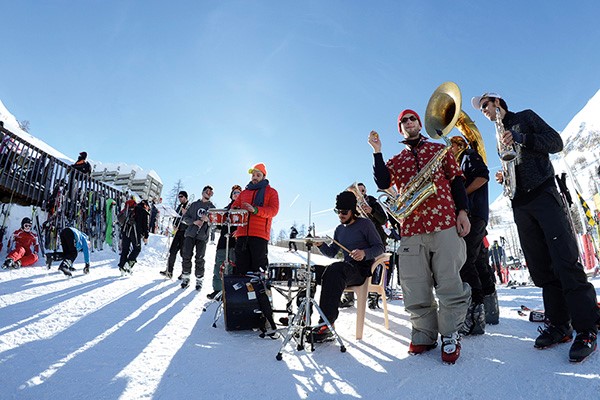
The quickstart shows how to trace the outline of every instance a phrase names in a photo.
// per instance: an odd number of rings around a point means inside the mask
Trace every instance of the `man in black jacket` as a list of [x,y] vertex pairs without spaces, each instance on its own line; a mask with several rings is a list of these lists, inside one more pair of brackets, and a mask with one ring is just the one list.
[[192,267],[192,258],[195,249],[195,266],[196,290],[201,291],[205,268],[205,259],[204,259],[209,233],[209,226],[208,209],[216,207],[210,200],[213,194],[213,188],[210,186],[204,186],[201,198],[191,204],[183,217],[183,221],[187,226],[184,236],[184,240],[182,254],[182,265],[181,288],[185,289],[189,286]]
[[169,279],[171,279],[173,275],[174,266],[178,252],[182,256],[182,252],[185,232],[187,228],[186,222],[183,222],[182,217],[188,209],[188,193],[185,191],[179,191],[178,198],[179,204],[176,209],[177,214],[181,217],[175,219],[173,222],[175,228],[175,232],[169,250],[169,255],[167,263],[167,269],[159,273]]
[[[542,289],[545,311],[550,322],[537,338],[534,344],[535,348],[545,348],[558,343],[569,342],[572,338],[573,328],[578,332],[570,349],[569,358],[571,362],[580,362],[596,349],[597,326],[600,316],[594,286],[588,282],[583,267],[578,260],[578,247],[554,180],[554,170],[548,154],[558,153],[564,148],[561,136],[532,110],[526,110],[516,113],[509,111],[505,100],[495,93],[485,93],[472,99],[473,108],[480,110],[491,121],[502,124],[503,134],[499,139],[503,144],[516,150],[515,175],[516,190],[512,202],[514,218],[518,231],[521,245],[533,282]],[[500,171],[496,176],[498,183],[504,180]],[[502,121],[497,121],[497,110]]]
[[470,148],[464,138],[460,136],[450,138],[453,152],[466,178],[465,187],[469,203],[469,217],[471,228],[468,235],[464,236],[467,252],[467,258],[460,271],[461,279],[471,286],[471,301],[465,319],[459,331],[462,336],[473,334],[485,334],[486,321],[498,322],[485,317],[497,312],[497,301],[487,301],[484,307],[484,298],[489,295],[491,300],[496,299],[495,284],[486,260],[479,256],[484,247],[483,240],[486,234],[486,230],[489,214],[488,185],[489,177],[489,171],[482,157],[475,150]]
[[141,253],[142,239],[147,245],[149,233],[149,214],[150,206],[147,200],[143,200],[135,206],[133,219],[132,223],[126,224],[122,229],[122,240],[120,260],[118,264],[121,275],[131,274],[133,267],[137,260],[137,256]]

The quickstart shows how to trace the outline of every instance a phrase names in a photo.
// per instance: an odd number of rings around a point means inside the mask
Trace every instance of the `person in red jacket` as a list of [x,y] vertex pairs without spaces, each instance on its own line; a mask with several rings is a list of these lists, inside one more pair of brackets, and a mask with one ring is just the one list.
[[235,251],[236,265],[236,273],[243,274],[250,272],[257,272],[262,268],[266,270],[268,265],[268,242],[270,238],[272,219],[277,215],[279,208],[278,192],[269,185],[269,181],[266,179],[267,171],[264,164],[259,163],[249,170],[252,175],[251,181],[232,204],[231,209],[245,209],[249,211],[248,225],[238,227],[235,233],[236,241]]
[[26,216],[21,222],[21,228],[15,231],[13,234],[12,240],[14,244],[14,247],[11,252],[9,245],[9,252],[2,268],[18,268],[22,266],[30,266],[36,263],[38,259],[39,245],[37,235],[31,231],[32,227],[32,220]]

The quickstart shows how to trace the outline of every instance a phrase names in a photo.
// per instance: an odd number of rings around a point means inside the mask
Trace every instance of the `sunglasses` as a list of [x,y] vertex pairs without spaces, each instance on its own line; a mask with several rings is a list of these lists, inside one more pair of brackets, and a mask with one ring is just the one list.
[[481,105],[480,110],[482,110],[486,109],[488,105],[490,102],[490,100],[488,100],[484,101]]
[[410,116],[408,117],[403,117],[400,121],[402,122],[400,123],[405,123],[410,120],[410,121],[414,121],[413,122],[417,120],[418,119],[414,116]]
[[234,195],[242,193],[239,191],[234,191],[232,194]]
[[344,210],[338,209],[334,209],[334,212],[337,214],[346,215],[351,211],[349,210]]
[[32,227],[32,225],[30,224],[23,224],[25,225],[22,227],[27,228],[31,229]]

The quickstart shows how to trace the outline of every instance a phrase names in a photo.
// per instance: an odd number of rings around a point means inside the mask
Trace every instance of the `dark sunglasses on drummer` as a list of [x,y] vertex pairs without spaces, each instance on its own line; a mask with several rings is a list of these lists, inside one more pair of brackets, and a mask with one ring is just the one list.
[[410,120],[410,121],[414,121],[413,122],[417,120],[418,119],[414,116],[410,116],[408,117],[404,117],[401,119],[401,123],[405,123]]
[[23,228],[27,228],[31,229],[32,227],[32,225],[30,224],[25,224],[24,223]]
[[334,209],[334,212],[337,214],[347,215],[350,211],[351,210],[344,210],[338,209]]

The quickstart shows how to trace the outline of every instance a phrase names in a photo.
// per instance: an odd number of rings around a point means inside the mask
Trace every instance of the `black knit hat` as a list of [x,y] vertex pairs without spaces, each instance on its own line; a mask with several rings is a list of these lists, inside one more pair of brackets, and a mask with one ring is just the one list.
[[354,214],[358,214],[356,210],[357,201],[356,197],[353,192],[345,191],[337,195],[336,200],[336,209],[341,210],[352,210]]
[[188,193],[187,192],[182,190],[183,191],[180,191],[178,195],[180,196],[184,196],[187,200],[188,196]]
[[22,219],[21,224],[21,229],[23,229],[25,224],[29,224],[32,225],[32,221],[31,218],[27,217],[26,217]]

